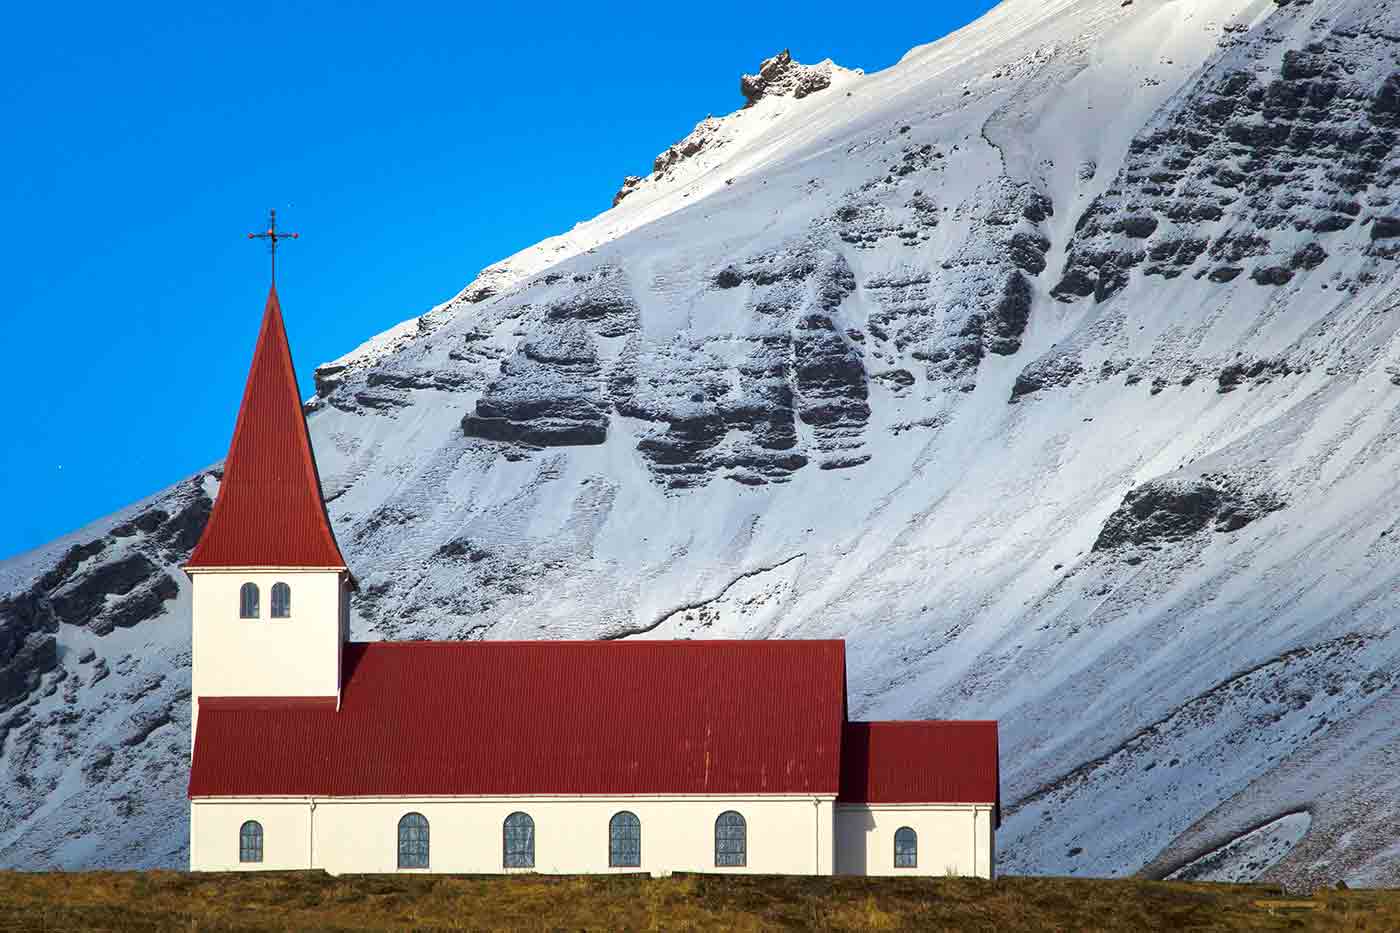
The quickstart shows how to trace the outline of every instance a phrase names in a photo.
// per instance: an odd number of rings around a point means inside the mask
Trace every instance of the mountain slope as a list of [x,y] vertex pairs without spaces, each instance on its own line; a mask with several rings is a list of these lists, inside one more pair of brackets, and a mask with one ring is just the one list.
[[[625,180],[612,210],[487,269],[455,298],[319,369],[309,419],[338,537],[361,583],[354,635],[385,638],[847,637],[853,716],[997,717],[1002,724],[1005,821],[998,844],[1004,872],[1195,874],[1397,883],[1385,814],[1395,803],[1391,706],[1400,648],[1396,627],[1397,305],[1400,13],[1384,2],[1009,0],[971,26],[872,76],[775,57],[743,85],[749,106],[699,126],[658,158],[651,177]],[[0,859],[11,864],[169,864],[181,858],[188,644],[178,528],[197,527],[218,477],[215,471],[0,569],[0,727],[8,811],[0,816]],[[1277,822],[1268,846],[1230,841]]]

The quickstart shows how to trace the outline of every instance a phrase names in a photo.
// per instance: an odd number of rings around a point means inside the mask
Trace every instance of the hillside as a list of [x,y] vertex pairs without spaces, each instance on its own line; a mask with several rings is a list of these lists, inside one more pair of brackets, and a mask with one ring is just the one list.
[[[360,581],[353,635],[364,638],[846,637],[853,717],[999,718],[1005,819],[997,842],[1003,871],[1399,884],[1397,718],[1400,399],[1396,263],[1400,253],[1400,8],[1383,0],[1007,0],[981,20],[873,75],[775,57],[741,83],[743,108],[706,121],[658,157],[651,176],[623,181],[613,208],[484,271],[455,298],[319,368],[309,421],[337,534]],[[0,568],[0,743],[0,865],[170,867],[184,860],[189,648],[187,584],[178,570],[206,517],[219,474],[216,468]]]

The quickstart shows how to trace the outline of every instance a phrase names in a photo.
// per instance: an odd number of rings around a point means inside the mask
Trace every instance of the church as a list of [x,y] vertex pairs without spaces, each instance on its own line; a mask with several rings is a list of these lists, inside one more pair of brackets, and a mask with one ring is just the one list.
[[720,641],[350,642],[350,605],[357,586],[328,520],[275,285],[269,295],[213,513],[185,569],[192,586],[192,754],[189,784],[191,870],[323,869],[332,873],[401,872],[492,873],[716,872],[993,877],[1000,810],[997,724],[989,721],[858,722],[848,719],[844,641]]

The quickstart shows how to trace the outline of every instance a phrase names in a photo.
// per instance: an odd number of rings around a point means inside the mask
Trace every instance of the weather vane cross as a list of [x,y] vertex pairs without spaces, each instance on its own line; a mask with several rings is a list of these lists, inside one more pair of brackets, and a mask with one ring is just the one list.
[[275,260],[278,241],[282,239],[297,239],[300,235],[295,232],[283,232],[278,230],[276,226],[276,209],[270,209],[268,227],[264,232],[246,234],[249,239],[268,239],[270,249],[272,281],[275,286]]

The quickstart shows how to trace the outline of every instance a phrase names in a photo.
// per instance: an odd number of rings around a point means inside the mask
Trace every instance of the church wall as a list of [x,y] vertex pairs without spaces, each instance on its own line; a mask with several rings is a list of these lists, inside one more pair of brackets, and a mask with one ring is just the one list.
[[[316,867],[335,873],[397,872],[398,820],[408,812],[421,813],[430,826],[430,872],[494,873],[503,871],[503,822],[510,813],[523,810],[533,818],[536,832],[535,871],[545,873],[649,872],[660,876],[675,871],[802,874],[831,874],[833,865],[832,797],[676,797],[650,796],[619,798],[548,797],[317,799],[314,810],[315,846],[307,842],[309,802],[195,800],[192,805],[191,864],[194,870],[239,870],[236,837],[243,820],[299,809],[303,822],[277,823],[277,833],[300,833],[302,862],[297,867],[267,862],[257,868]],[[619,810],[631,810],[641,821],[641,866],[634,868],[608,867],[608,822]],[[715,819],[726,810],[739,811],[747,822],[747,865],[717,868],[714,863]],[[264,821],[270,858],[273,826]],[[314,848],[314,864],[305,859]]]
[[[994,836],[991,805],[953,804],[843,804],[835,808],[836,873],[862,875],[956,875],[992,878],[994,869]],[[918,838],[917,866],[913,868],[894,868],[894,834],[902,826],[913,828]]]
[[[307,800],[282,798],[235,806],[192,804],[190,823],[190,868],[197,871],[269,870],[306,869],[311,861],[310,809]],[[243,823],[250,819],[258,821],[263,827],[264,861],[258,864],[240,864],[239,834]]]
[[[347,601],[342,572],[336,571],[199,571],[191,572],[194,658],[192,692],[196,701],[201,696],[336,696],[339,692],[343,605]],[[239,619],[239,589],[247,581],[258,585],[260,592],[260,618]],[[286,619],[271,619],[271,589],[275,582],[287,582],[291,590],[291,615]]]

